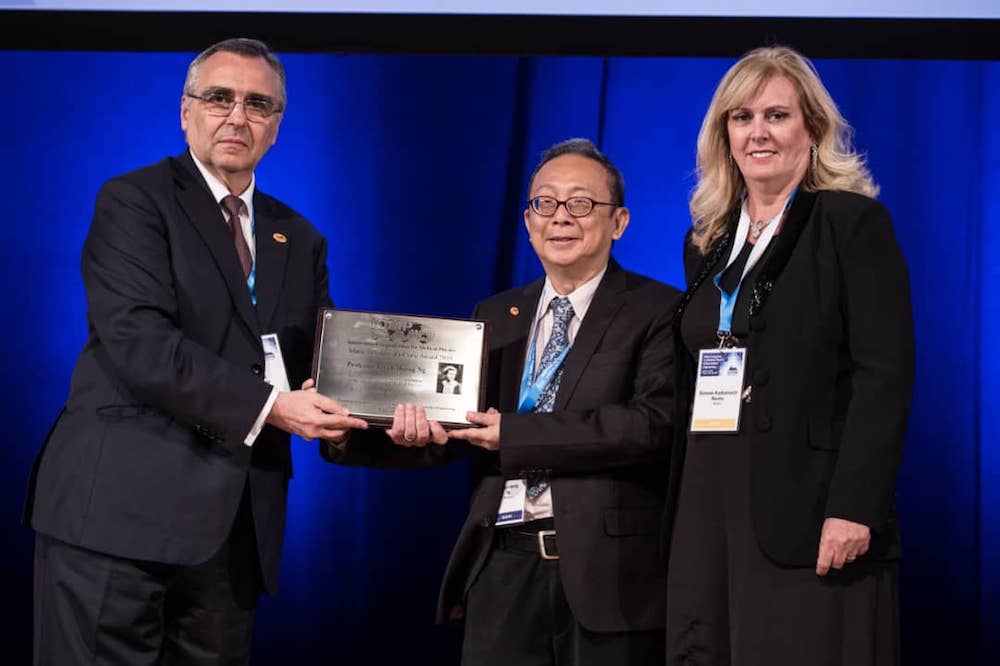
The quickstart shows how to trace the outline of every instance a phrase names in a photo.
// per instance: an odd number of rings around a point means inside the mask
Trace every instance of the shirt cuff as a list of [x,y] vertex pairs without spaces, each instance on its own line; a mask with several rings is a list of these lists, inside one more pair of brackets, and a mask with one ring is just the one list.
[[278,396],[279,390],[273,386],[271,392],[259,415],[244,441],[245,446],[252,446],[262,430],[264,426],[266,419]]

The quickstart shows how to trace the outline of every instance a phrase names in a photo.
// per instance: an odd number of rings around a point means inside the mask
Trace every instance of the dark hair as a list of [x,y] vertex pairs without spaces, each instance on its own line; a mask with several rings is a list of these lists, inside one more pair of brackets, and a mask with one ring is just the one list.
[[598,149],[590,140],[583,138],[571,138],[553,145],[543,152],[528,181],[528,187],[529,195],[534,180],[541,168],[550,161],[558,157],[569,154],[578,155],[591,159],[597,162],[605,169],[612,202],[619,206],[625,206],[625,194],[624,179],[620,171],[609,158]]
[[285,106],[287,102],[286,85],[286,75],[283,66],[277,57],[266,44],[258,40],[247,38],[230,38],[214,44],[203,51],[192,61],[188,68],[184,84],[184,94],[194,94],[197,85],[198,71],[203,62],[216,53],[225,52],[249,58],[262,57],[276,74],[279,82],[280,100],[281,105]]

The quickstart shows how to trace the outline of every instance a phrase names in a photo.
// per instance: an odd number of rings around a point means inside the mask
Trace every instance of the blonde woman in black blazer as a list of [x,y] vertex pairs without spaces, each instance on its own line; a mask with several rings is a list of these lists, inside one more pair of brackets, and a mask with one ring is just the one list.
[[[688,428],[677,428],[670,483],[673,510],[668,514],[667,662],[718,665],[841,664],[855,666],[898,663],[897,560],[901,551],[894,509],[895,484],[913,384],[914,348],[907,269],[886,208],[873,198],[878,191],[860,156],[851,149],[848,126],[810,63],[797,52],[781,47],[752,50],[728,71],[716,90],[698,138],[698,185],[690,201],[694,225],[685,242],[686,292],[675,316],[678,416]],[[692,433],[690,427],[699,350],[721,345],[747,350],[738,432]],[[720,303],[724,291],[734,302],[728,336]]]

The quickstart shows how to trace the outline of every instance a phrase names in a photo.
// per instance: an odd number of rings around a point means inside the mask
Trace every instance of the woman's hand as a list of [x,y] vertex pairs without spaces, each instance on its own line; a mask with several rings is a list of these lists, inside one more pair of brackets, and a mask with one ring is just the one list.
[[830,517],[825,520],[822,528],[816,567],[816,574],[822,576],[827,574],[831,567],[838,570],[842,569],[844,565],[850,563],[867,552],[870,545],[870,531],[869,526],[843,519]]

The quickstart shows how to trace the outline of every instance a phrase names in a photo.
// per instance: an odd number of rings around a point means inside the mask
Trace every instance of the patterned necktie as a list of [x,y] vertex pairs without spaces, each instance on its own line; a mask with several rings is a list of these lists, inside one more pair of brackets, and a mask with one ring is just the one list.
[[[569,324],[575,314],[569,299],[565,297],[554,297],[549,305],[553,313],[553,324],[549,339],[543,351],[536,373],[536,377],[556,360],[564,350],[570,346],[568,332]],[[532,412],[553,412],[554,399],[559,387],[564,367],[561,364],[549,382],[542,391],[534,407]],[[527,497],[534,500],[548,487],[548,480],[546,475],[529,475],[528,480]]]
[[235,246],[245,279],[249,278],[253,261],[251,252],[243,232],[239,215],[243,205],[242,199],[230,194],[222,199],[221,204],[229,214],[228,224],[232,233]]

